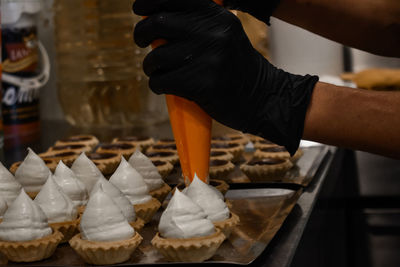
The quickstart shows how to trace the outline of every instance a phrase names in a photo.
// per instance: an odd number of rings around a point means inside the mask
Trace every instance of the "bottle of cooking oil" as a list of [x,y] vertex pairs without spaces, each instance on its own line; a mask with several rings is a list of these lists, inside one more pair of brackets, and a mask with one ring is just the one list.
[[55,0],[54,6],[55,38],[57,57],[57,81],[59,99],[66,118],[69,123],[76,126],[111,126],[118,127],[147,125],[168,119],[164,97],[153,94],[148,87],[148,80],[142,70],[142,61],[148,50],[139,48],[134,44],[132,36],[134,24],[138,22],[141,18],[132,13],[132,4],[135,0]]

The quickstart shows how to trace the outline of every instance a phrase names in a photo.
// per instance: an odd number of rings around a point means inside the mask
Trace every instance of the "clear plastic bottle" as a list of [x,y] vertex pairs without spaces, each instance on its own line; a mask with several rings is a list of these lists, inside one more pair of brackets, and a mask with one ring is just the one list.
[[168,116],[164,97],[153,94],[148,87],[148,81],[142,69],[142,61],[148,50],[139,48],[134,44],[132,36],[134,22],[138,22],[141,18],[133,14],[131,7],[134,0],[55,0],[54,7],[55,37],[57,57],[57,80],[59,99],[66,118],[70,124],[83,127],[104,126],[111,126],[118,127],[147,125],[166,120]]

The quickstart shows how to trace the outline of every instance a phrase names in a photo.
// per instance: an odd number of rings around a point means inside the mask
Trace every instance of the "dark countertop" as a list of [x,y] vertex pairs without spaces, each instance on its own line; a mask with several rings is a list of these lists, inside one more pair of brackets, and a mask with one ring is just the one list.
[[[310,185],[306,188],[281,228],[268,246],[260,256],[249,266],[273,266],[275,267],[290,266],[309,219],[320,193],[322,185],[323,185],[331,168],[335,163],[335,159],[338,149],[331,147],[324,147],[324,157],[321,163],[312,171],[314,178]],[[150,135],[156,138],[171,138],[172,134],[169,123],[165,123],[146,128],[118,129],[77,129],[70,126],[64,122],[56,121],[46,121],[41,123],[41,134],[36,139],[24,144],[17,142],[12,146],[6,144],[2,161],[7,168],[14,162],[21,160],[26,156],[26,147],[30,146],[34,151],[39,153],[44,151],[57,140],[72,134],[91,133],[99,137],[100,140],[109,141],[112,137],[126,135]]]

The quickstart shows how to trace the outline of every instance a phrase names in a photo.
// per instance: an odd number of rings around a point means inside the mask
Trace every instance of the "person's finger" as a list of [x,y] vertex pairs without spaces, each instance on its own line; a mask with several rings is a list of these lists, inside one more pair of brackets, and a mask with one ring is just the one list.
[[136,0],[132,7],[134,13],[138,15],[144,16],[148,16],[160,12],[167,11],[172,12],[176,12],[194,10],[202,6],[210,5],[215,3],[211,0]]
[[154,72],[159,71],[167,71],[179,68],[184,65],[189,64],[193,60],[195,48],[195,44],[191,44],[187,42],[178,42],[176,43],[167,43],[155,49],[148,54],[145,58],[143,62],[143,67],[144,71],[147,76],[151,76]]
[[145,47],[151,44],[154,40],[158,39],[162,39],[171,40],[178,39],[185,35],[190,29],[190,25],[181,22],[186,20],[182,19],[182,13],[181,15],[174,13],[168,13],[162,12],[151,16],[137,23],[137,24],[134,30],[134,39],[136,44],[140,47]]

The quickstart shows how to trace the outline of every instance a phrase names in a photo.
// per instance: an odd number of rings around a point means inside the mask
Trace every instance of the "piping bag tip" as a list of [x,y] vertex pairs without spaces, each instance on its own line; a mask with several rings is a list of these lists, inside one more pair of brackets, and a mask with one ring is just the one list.
[[167,102],[171,124],[180,160],[182,170],[182,174],[187,186],[193,179],[195,174],[197,174],[198,178],[208,184],[209,176],[209,164],[211,137],[211,132],[212,120],[210,116],[199,107],[196,103],[177,96],[167,95]]

